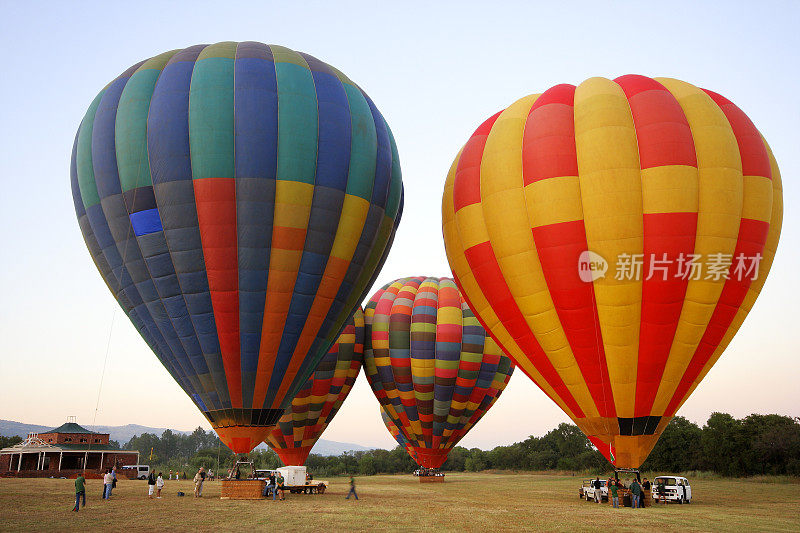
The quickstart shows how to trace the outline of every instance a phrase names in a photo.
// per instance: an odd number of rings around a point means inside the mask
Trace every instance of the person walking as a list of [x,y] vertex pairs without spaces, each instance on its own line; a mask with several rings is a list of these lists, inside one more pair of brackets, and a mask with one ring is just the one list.
[[641,500],[642,490],[641,486],[635,478],[630,485],[632,508],[641,507]]
[[85,488],[85,479],[82,473],[78,473],[75,482],[75,493],[76,497],[75,506],[73,511],[78,512],[79,510],[79,503],[82,501],[84,508],[86,503]]
[[160,471],[157,480],[156,478],[157,495],[157,499],[161,499],[161,493],[165,483],[164,482],[163,477],[161,472]]
[[599,475],[594,482],[594,497],[595,503],[601,503],[602,498],[601,495],[601,489],[602,485],[600,480],[599,479]]
[[619,488],[615,481],[609,480],[608,485],[609,496],[611,499],[613,508],[619,508]]
[[156,482],[155,475],[153,471],[150,471],[148,478],[148,495],[149,499],[153,499],[153,497],[155,490]]
[[107,469],[105,474],[103,478],[104,484],[104,488],[103,499],[108,500],[110,499],[111,495],[113,481],[113,477],[111,471],[111,469]]
[[352,495],[353,495],[357,501],[359,499],[357,493],[356,493],[354,477],[351,474],[350,481],[350,488],[348,493],[345,499],[349,499],[351,494]]

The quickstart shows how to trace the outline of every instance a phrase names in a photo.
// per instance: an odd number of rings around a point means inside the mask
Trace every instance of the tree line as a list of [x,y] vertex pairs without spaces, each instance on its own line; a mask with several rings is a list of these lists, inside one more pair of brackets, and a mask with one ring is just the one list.
[[[663,472],[709,471],[725,476],[770,475],[800,476],[800,419],[779,415],[751,415],[739,420],[726,413],[713,413],[702,427],[682,417],[675,417],[667,427],[641,469],[648,471]],[[531,436],[521,442],[488,450],[454,447],[442,469],[448,471],[480,471],[488,469],[526,471],[558,470],[562,471],[609,472],[612,467],[575,425],[564,423],[540,437]],[[161,436],[146,433],[132,438],[123,448],[140,450],[142,463],[149,463],[162,471],[194,472],[201,466],[225,472],[234,461],[234,456],[213,432],[206,432],[200,426],[192,433],[187,435],[166,430]],[[418,466],[400,446],[392,450],[377,449],[344,453],[338,456],[310,455],[305,465],[317,476],[332,476],[348,474],[371,475],[382,473],[405,473],[413,471]],[[250,457],[258,468],[277,468],[283,464],[272,450],[251,452]]]

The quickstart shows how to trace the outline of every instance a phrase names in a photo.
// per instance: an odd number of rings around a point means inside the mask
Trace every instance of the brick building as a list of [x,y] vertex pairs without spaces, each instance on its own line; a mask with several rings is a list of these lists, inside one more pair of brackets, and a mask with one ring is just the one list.
[[121,466],[138,464],[139,452],[113,449],[109,443],[109,434],[93,432],[73,422],[68,422],[45,433],[30,433],[22,443],[0,450],[0,476],[29,477],[73,477],[79,472],[83,472],[88,477],[97,477],[108,468],[116,466],[121,473]]

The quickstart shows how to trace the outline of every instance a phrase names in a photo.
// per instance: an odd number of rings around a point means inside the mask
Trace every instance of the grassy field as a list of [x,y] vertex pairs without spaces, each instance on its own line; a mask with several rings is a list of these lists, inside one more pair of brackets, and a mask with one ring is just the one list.
[[[162,500],[148,500],[146,481],[120,481],[111,501],[100,501],[101,483],[97,480],[87,481],[87,507],[78,513],[70,512],[74,501],[74,481],[58,479],[0,479],[0,530],[80,530],[103,527],[132,531],[219,530],[264,530],[273,526],[287,531],[334,530],[411,530],[474,531],[571,529],[579,531],[596,530],[684,531],[741,530],[800,531],[800,506],[797,495],[800,485],[742,480],[692,480],[693,504],[661,506],[643,509],[618,509],[579,500],[577,492],[581,477],[506,473],[448,474],[444,484],[421,484],[412,475],[357,477],[359,501],[343,499],[348,489],[348,478],[333,478],[325,495],[286,495],[286,501],[245,501],[219,500],[220,482],[206,482],[202,499],[191,498],[191,481],[167,481]],[[176,497],[178,490],[186,492],[188,497]]]

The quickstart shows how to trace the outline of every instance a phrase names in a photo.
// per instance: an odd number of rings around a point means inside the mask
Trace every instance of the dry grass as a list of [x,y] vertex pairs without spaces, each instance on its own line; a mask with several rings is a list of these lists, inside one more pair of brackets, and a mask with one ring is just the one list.
[[[733,530],[800,531],[800,507],[797,502],[797,485],[753,482],[746,480],[694,480],[694,504],[659,506],[640,510],[618,509],[578,500],[577,491],[581,477],[528,474],[479,473],[475,474],[448,474],[444,484],[421,484],[411,475],[356,478],[360,501],[345,500],[349,479],[335,477],[325,495],[286,495],[286,502],[219,500],[219,482],[206,483],[203,499],[191,498],[191,481],[168,481],[162,500],[148,500],[146,481],[120,481],[111,501],[100,501],[100,480],[87,481],[88,506],[77,514],[70,511],[74,498],[73,480],[50,479],[0,479],[0,530],[84,530],[105,527],[129,531],[224,530],[264,530],[274,527],[286,531],[333,530],[407,530],[432,529],[449,531],[548,530],[676,530],[684,531]],[[178,489],[187,493],[188,497],[176,497]]]

